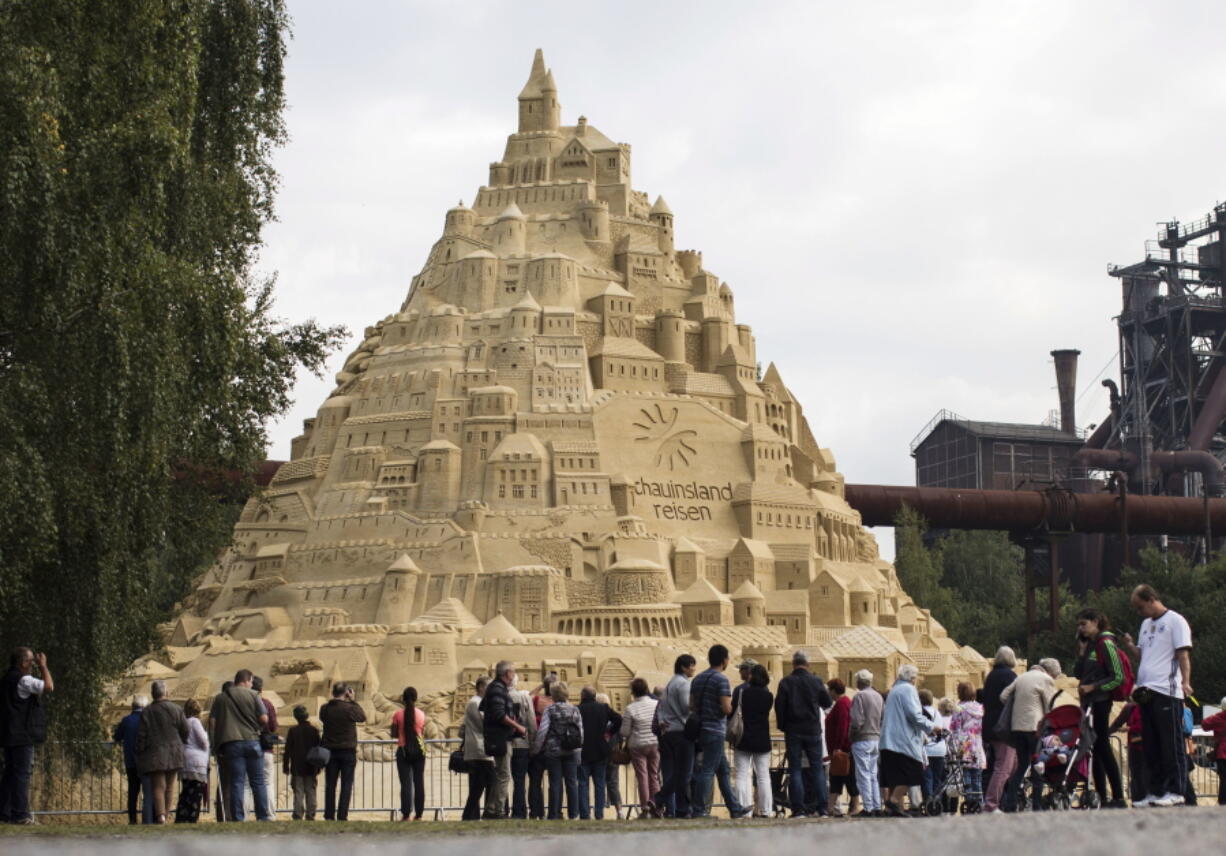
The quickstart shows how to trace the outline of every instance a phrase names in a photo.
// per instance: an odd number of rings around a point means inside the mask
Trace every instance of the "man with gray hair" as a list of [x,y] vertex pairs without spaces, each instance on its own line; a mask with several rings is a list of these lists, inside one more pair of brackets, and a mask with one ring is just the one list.
[[789,773],[789,794],[793,818],[804,818],[810,814],[827,815],[829,798],[823,762],[822,711],[832,708],[833,700],[820,677],[811,673],[807,653],[798,649],[792,656],[793,672],[779,681],[775,702],[776,724],[784,734]]
[[862,812],[868,816],[882,816],[884,810],[878,778],[880,733],[884,701],[881,695],[872,686],[874,677],[871,671],[863,669],[854,674],[856,693],[851,703],[849,735],[856,779],[863,806]]
[[[1055,680],[1062,672],[1059,662],[1052,658],[1044,658],[1018,678],[1001,693],[1001,703],[1007,705],[1011,698],[1010,742],[1002,758],[998,758],[989,789],[989,812],[997,807],[992,797],[1001,793],[999,781],[1008,777],[1007,796],[1003,798],[1003,804],[1016,806],[1018,795],[1037,742],[1037,731],[1057,692]],[[1035,776],[1035,787],[1032,797],[1032,806],[1037,810],[1041,805],[1042,779]]]
[[486,795],[485,811],[486,817],[499,818],[505,817],[511,774],[511,759],[510,740],[515,736],[524,736],[526,729],[514,717],[509,692],[516,679],[514,664],[510,661],[504,660],[496,663],[494,680],[488,685],[479,707],[483,717],[483,736],[485,752],[494,761],[494,775],[490,792]]
[[174,787],[179,770],[183,768],[185,761],[184,743],[188,740],[189,731],[185,715],[180,707],[166,698],[166,683],[160,679],[152,683],[150,690],[153,701],[143,713],[139,722],[136,745],[136,763],[144,786],[146,805],[145,815],[152,823],[165,824],[172,805]]

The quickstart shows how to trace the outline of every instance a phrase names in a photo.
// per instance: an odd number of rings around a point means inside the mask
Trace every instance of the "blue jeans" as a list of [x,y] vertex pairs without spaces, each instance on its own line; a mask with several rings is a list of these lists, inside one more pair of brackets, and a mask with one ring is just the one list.
[[607,760],[601,760],[586,764],[578,764],[578,789],[579,817],[584,820],[589,819],[591,807],[589,803],[589,779],[594,783],[594,797],[595,801],[594,814],[595,819],[603,820],[606,798]]
[[721,793],[724,797],[726,806],[730,814],[736,815],[741,813],[742,808],[737,801],[731,786],[728,767],[724,749],[724,734],[703,731],[696,748],[702,753],[701,764],[694,775],[693,817],[705,817],[710,815],[712,799],[712,782],[717,778]]
[[546,765],[549,775],[549,796],[548,819],[553,820],[562,819],[561,808],[563,785],[565,785],[568,819],[575,819],[578,815],[577,753],[565,752],[557,756],[546,756]]
[[691,813],[690,792],[694,764],[695,748],[693,743],[686,739],[682,730],[667,732],[660,740],[662,759],[662,787],[654,802],[663,807],[671,817],[689,817]]
[[[785,734],[785,747],[788,764],[790,806],[793,814],[819,813],[826,814],[829,799],[822,759],[822,735],[799,735]],[[807,758],[808,768],[803,767],[803,762]]]
[[29,806],[29,789],[33,768],[34,745],[4,747],[4,770],[0,782],[0,822],[18,823],[30,817]]
[[235,822],[245,820],[244,799],[244,792],[249,779],[253,793],[256,815],[258,820],[273,820],[267,798],[268,792],[265,785],[263,753],[258,740],[232,741],[222,745],[222,755],[229,770],[230,780],[229,802],[231,810],[230,816]]
[[944,756],[927,756],[928,765],[925,767],[923,780],[922,793],[925,799],[929,798],[940,791],[944,784],[946,760]]

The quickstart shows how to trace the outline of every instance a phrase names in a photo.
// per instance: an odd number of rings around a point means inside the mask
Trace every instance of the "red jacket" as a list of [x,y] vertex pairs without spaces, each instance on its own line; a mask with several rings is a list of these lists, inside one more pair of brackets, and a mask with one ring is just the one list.
[[1226,759],[1226,710],[1202,720],[1201,728],[1206,731],[1213,731],[1215,744],[1215,759]]
[[850,754],[850,715],[851,699],[844,695],[836,698],[833,706],[827,714],[825,722],[827,751],[832,753],[836,750],[841,750]]

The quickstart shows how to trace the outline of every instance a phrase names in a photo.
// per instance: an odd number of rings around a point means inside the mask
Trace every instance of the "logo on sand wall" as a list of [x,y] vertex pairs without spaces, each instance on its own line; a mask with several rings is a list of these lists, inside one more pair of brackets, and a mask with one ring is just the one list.
[[697,436],[697,431],[689,429],[678,429],[676,425],[679,415],[679,409],[674,406],[666,417],[664,408],[659,404],[655,404],[650,407],[640,409],[641,420],[633,422],[632,426],[641,432],[635,437],[635,442],[655,444],[654,464],[659,467],[666,462],[670,470],[674,470],[679,466],[688,466],[697,453],[697,449],[688,442]]

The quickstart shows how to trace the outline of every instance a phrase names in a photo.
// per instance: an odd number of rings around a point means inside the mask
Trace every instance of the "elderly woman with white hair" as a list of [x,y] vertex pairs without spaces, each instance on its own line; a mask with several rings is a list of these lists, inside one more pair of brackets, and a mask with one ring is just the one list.
[[[1006,805],[1016,806],[1022,783],[1037,741],[1037,731],[1057,692],[1054,680],[1063,673],[1058,661],[1052,658],[1044,658],[1001,692],[1001,700],[1009,715],[1009,743],[1003,750],[1003,757],[997,758],[985,805],[989,813],[998,811],[1005,780],[1008,780]],[[1032,796],[1032,806],[1039,809],[1041,800],[1041,787],[1037,787]],[[998,728],[997,745],[1001,745]]]
[[897,679],[886,700],[882,721],[880,744],[880,771],[881,783],[889,792],[884,806],[888,815],[898,817],[913,817],[902,806],[902,800],[910,788],[921,786],[923,782],[925,758],[924,739],[931,734],[939,734],[940,729],[924,714],[915,684],[918,678],[918,670],[913,664],[904,664],[898,668]]
[[995,733],[995,727],[1001,715],[1004,705],[1001,696],[1004,690],[1017,679],[1016,666],[1016,656],[1012,648],[1002,645],[996,652],[991,669],[985,677],[981,698],[983,706],[982,737],[985,744],[986,766],[982,777],[985,784],[985,809],[990,812],[998,807],[1007,773],[1000,781],[1000,786],[993,798],[991,787],[994,771],[1000,762],[1005,761],[1010,755],[1011,745],[1008,739],[998,739]]

